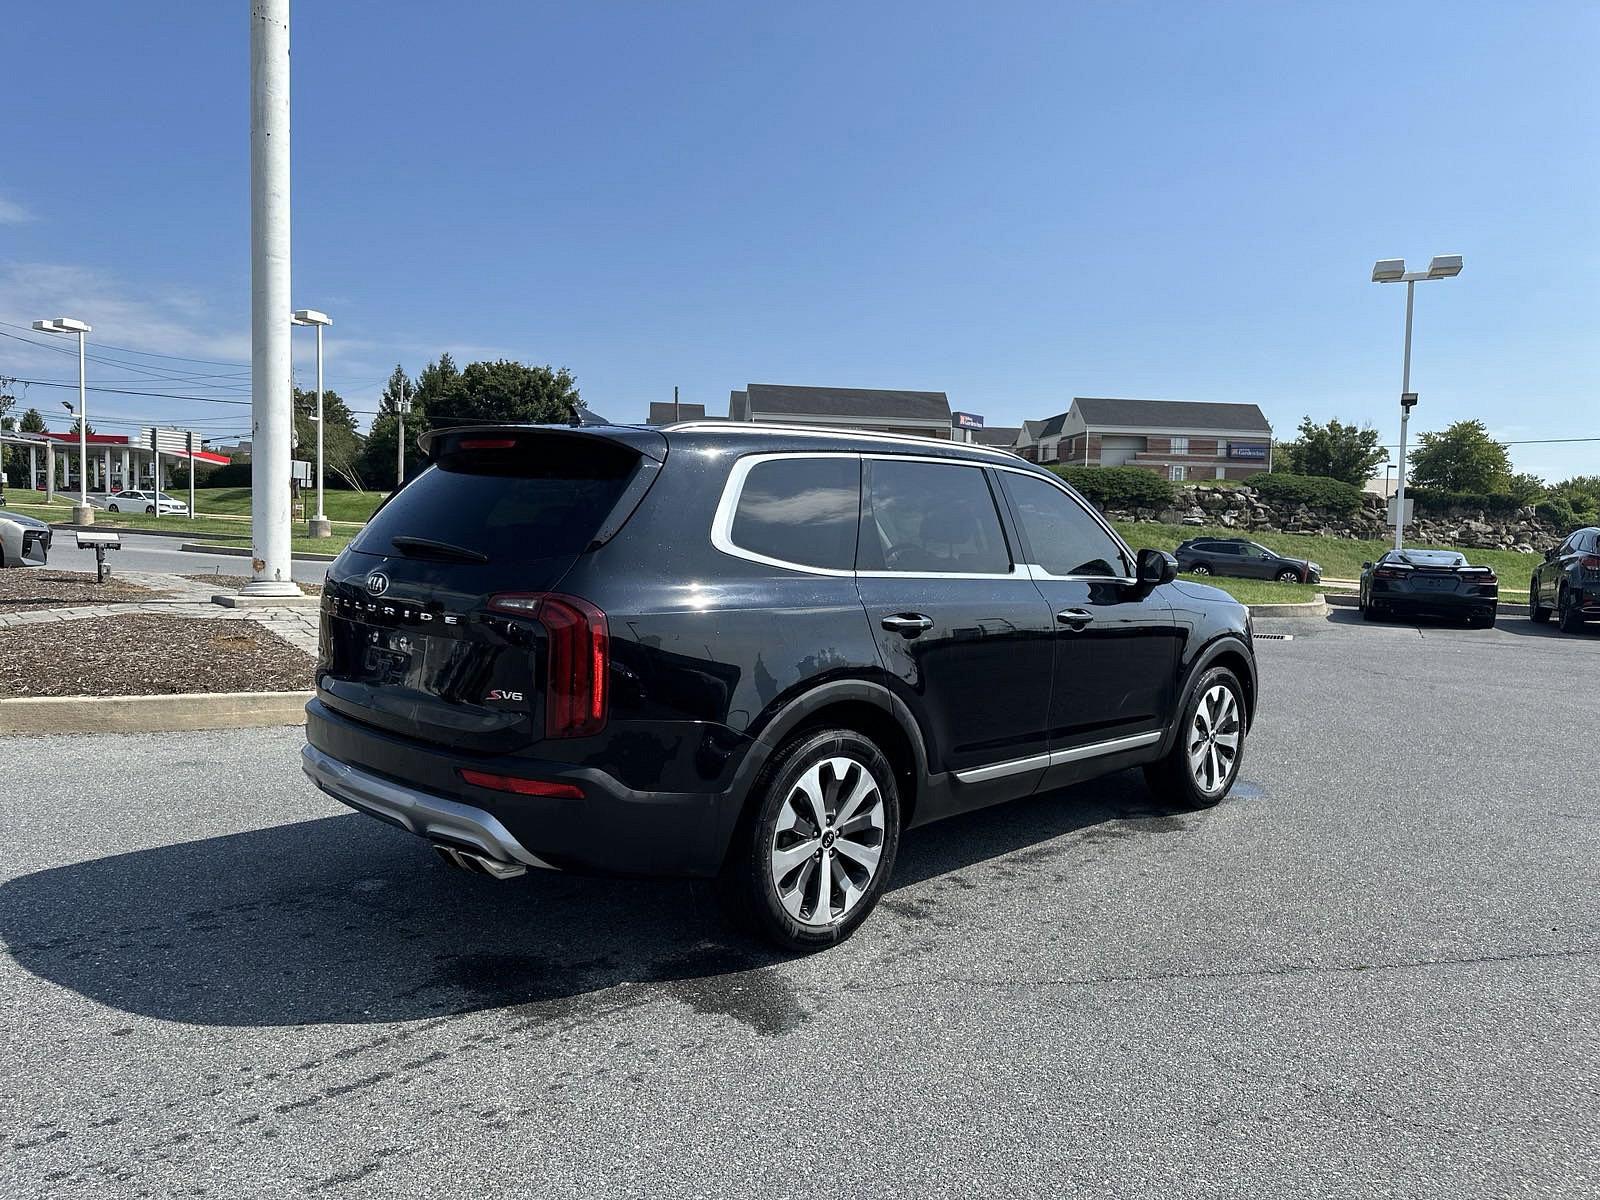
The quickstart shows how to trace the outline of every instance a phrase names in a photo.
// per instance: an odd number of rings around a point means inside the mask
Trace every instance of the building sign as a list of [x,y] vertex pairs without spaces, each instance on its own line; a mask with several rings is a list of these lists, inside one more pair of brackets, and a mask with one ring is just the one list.
[[1264,445],[1257,445],[1230,443],[1228,453],[1229,459],[1264,461],[1268,458],[1268,447]]
[[952,412],[952,424],[957,428],[975,430],[980,430],[984,428],[984,416],[963,412]]

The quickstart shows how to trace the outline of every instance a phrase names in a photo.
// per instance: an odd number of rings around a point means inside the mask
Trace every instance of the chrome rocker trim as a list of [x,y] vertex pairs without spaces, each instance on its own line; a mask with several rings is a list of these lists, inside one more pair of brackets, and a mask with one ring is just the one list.
[[955,778],[963,784],[979,783],[1046,767],[1057,766],[1076,761],[1140,748],[1158,742],[1162,735],[1161,730],[1142,733],[1028,757],[955,772]]
[[521,873],[519,868],[558,869],[527,851],[496,817],[484,810],[391,781],[337,760],[308,744],[301,750],[304,773],[323,791],[352,808],[391,821],[438,846],[443,841],[445,850],[477,854],[506,870],[484,872],[501,877]]

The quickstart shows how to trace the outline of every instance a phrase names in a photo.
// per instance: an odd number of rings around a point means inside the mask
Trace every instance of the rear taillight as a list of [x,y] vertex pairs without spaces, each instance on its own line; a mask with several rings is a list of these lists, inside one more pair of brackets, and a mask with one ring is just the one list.
[[547,629],[546,735],[553,738],[597,734],[606,724],[608,705],[609,642],[607,618],[599,608],[580,598],[550,593],[533,594],[502,594],[489,599],[490,610],[535,619]]
[[465,782],[478,787],[515,794],[553,798],[584,799],[584,793],[576,784],[490,773],[461,768],[458,773]]
[[1600,556],[1589,555],[1581,559],[1581,565],[1583,569],[1590,571],[1600,571]]
[[1384,579],[1400,579],[1408,577],[1411,572],[1397,568],[1381,567],[1375,570],[1374,577]]

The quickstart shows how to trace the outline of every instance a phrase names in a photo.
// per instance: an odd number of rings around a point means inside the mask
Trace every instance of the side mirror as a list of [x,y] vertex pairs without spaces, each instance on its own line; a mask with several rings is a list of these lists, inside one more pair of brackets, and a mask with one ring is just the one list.
[[1553,561],[1557,556],[1559,551],[1559,547],[1550,547],[1544,554],[1544,561],[1547,562]]
[[1369,570],[1373,567],[1373,563],[1370,561],[1366,561],[1362,563],[1362,570]]
[[1147,548],[1139,550],[1137,558],[1137,581],[1145,587],[1152,587],[1171,582],[1177,577],[1177,562],[1174,556],[1161,550]]

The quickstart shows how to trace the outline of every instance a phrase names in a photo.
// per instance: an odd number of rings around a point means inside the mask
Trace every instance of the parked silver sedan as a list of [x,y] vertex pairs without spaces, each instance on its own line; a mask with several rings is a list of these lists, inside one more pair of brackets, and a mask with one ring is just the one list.
[[13,567],[45,564],[51,542],[51,528],[46,522],[22,514],[0,510],[0,567]]

